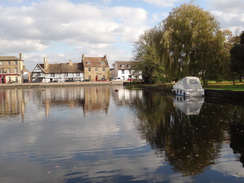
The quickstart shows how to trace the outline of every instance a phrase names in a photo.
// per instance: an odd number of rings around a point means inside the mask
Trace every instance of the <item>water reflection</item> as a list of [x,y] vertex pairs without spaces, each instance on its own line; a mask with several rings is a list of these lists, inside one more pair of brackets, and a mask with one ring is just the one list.
[[56,108],[54,107],[61,106],[68,106],[71,108],[82,108],[84,114],[100,111],[107,113],[110,101],[110,88],[102,86],[97,86],[99,87],[66,87],[61,89],[59,88],[53,88],[37,89],[35,93],[35,97],[39,103],[39,105],[45,107],[45,115],[49,115],[51,107]]
[[[134,108],[140,121],[137,123],[138,129],[141,133],[141,137],[147,140],[155,151],[157,155],[167,160],[176,172],[181,172],[184,176],[200,174],[209,166],[215,164],[220,154],[223,142],[229,142],[229,138],[226,132],[229,130],[228,122],[234,117],[228,115],[236,111],[243,111],[243,107],[239,109],[228,105],[223,105],[219,106],[211,104],[203,104],[203,100],[199,100],[187,101],[180,98],[174,99],[174,103],[180,110],[172,108],[172,98],[168,97],[163,99],[160,93],[151,95],[150,93],[145,92],[143,98],[144,100],[139,103],[137,102]],[[243,119],[243,112],[240,118]],[[203,105],[203,110],[199,111]],[[193,116],[188,114],[194,114]]]
[[66,182],[209,182],[243,182],[244,169],[242,168],[244,156],[243,144],[244,118],[244,107],[225,103],[220,104],[202,100],[183,100],[164,93],[138,90],[127,90],[122,87],[96,86],[90,87],[27,89],[0,90],[1,107],[0,122],[0,178],[0,182]]
[[192,98],[186,98],[182,96],[175,96],[173,103],[180,111],[187,115],[198,115],[200,112],[202,106],[204,102],[204,98],[200,97],[195,98],[191,97]]
[[24,100],[23,90],[11,89],[6,89],[4,90],[0,90],[0,113],[1,117],[12,117],[18,115],[24,116],[25,105]]

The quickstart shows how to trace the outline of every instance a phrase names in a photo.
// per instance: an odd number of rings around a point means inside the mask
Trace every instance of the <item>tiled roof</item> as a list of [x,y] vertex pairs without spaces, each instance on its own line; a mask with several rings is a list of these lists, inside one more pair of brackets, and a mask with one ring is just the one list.
[[55,64],[48,64],[48,68],[46,69],[44,69],[44,64],[39,64],[43,69],[45,73],[79,73],[83,72],[83,68],[82,63],[71,63],[73,64],[65,63],[59,63]]
[[115,61],[114,67],[115,66],[116,67],[117,65],[117,69],[120,70],[129,70],[133,69],[133,63],[134,65],[135,61]]
[[83,63],[84,67],[109,67],[108,62],[106,58],[106,56],[104,57],[83,57]]
[[0,56],[0,61],[17,61],[20,59],[14,56]]

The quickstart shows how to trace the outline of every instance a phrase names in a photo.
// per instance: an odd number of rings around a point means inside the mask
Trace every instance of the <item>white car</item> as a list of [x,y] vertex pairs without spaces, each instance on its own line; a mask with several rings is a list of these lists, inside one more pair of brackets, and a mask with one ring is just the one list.
[[114,79],[113,77],[113,81],[121,81],[123,80],[119,77],[115,77]]

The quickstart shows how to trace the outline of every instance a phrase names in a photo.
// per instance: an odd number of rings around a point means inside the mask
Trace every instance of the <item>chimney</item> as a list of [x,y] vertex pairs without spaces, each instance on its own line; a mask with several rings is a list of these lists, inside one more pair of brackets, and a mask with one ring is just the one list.
[[19,60],[22,61],[22,53],[19,53]]
[[44,69],[47,69],[48,67],[48,63],[46,55],[44,58]]
[[72,66],[72,60],[69,60],[69,66]]
[[105,53],[104,57],[105,61],[107,59],[107,55]]
[[82,52],[82,57],[81,62],[83,62],[84,58],[85,57],[83,53]]

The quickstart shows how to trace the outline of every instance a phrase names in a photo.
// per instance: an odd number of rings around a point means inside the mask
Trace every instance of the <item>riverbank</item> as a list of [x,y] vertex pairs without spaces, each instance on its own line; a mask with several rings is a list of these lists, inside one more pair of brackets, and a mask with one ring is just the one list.
[[[208,88],[203,90],[205,90],[205,98],[211,99],[224,100],[229,100],[240,103],[244,102],[244,91],[236,91],[220,89],[221,88],[215,89]],[[125,83],[125,86],[128,88],[138,88],[151,90],[155,90],[172,93],[172,90],[173,84],[163,84],[157,85],[141,84]]]
[[62,82],[64,83],[59,82],[43,83],[20,83],[4,84],[0,84],[0,89],[17,88],[38,88],[55,87],[67,87],[82,86],[105,85],[123,85],[123,82],[121,81],[99,81],[95,82]]

